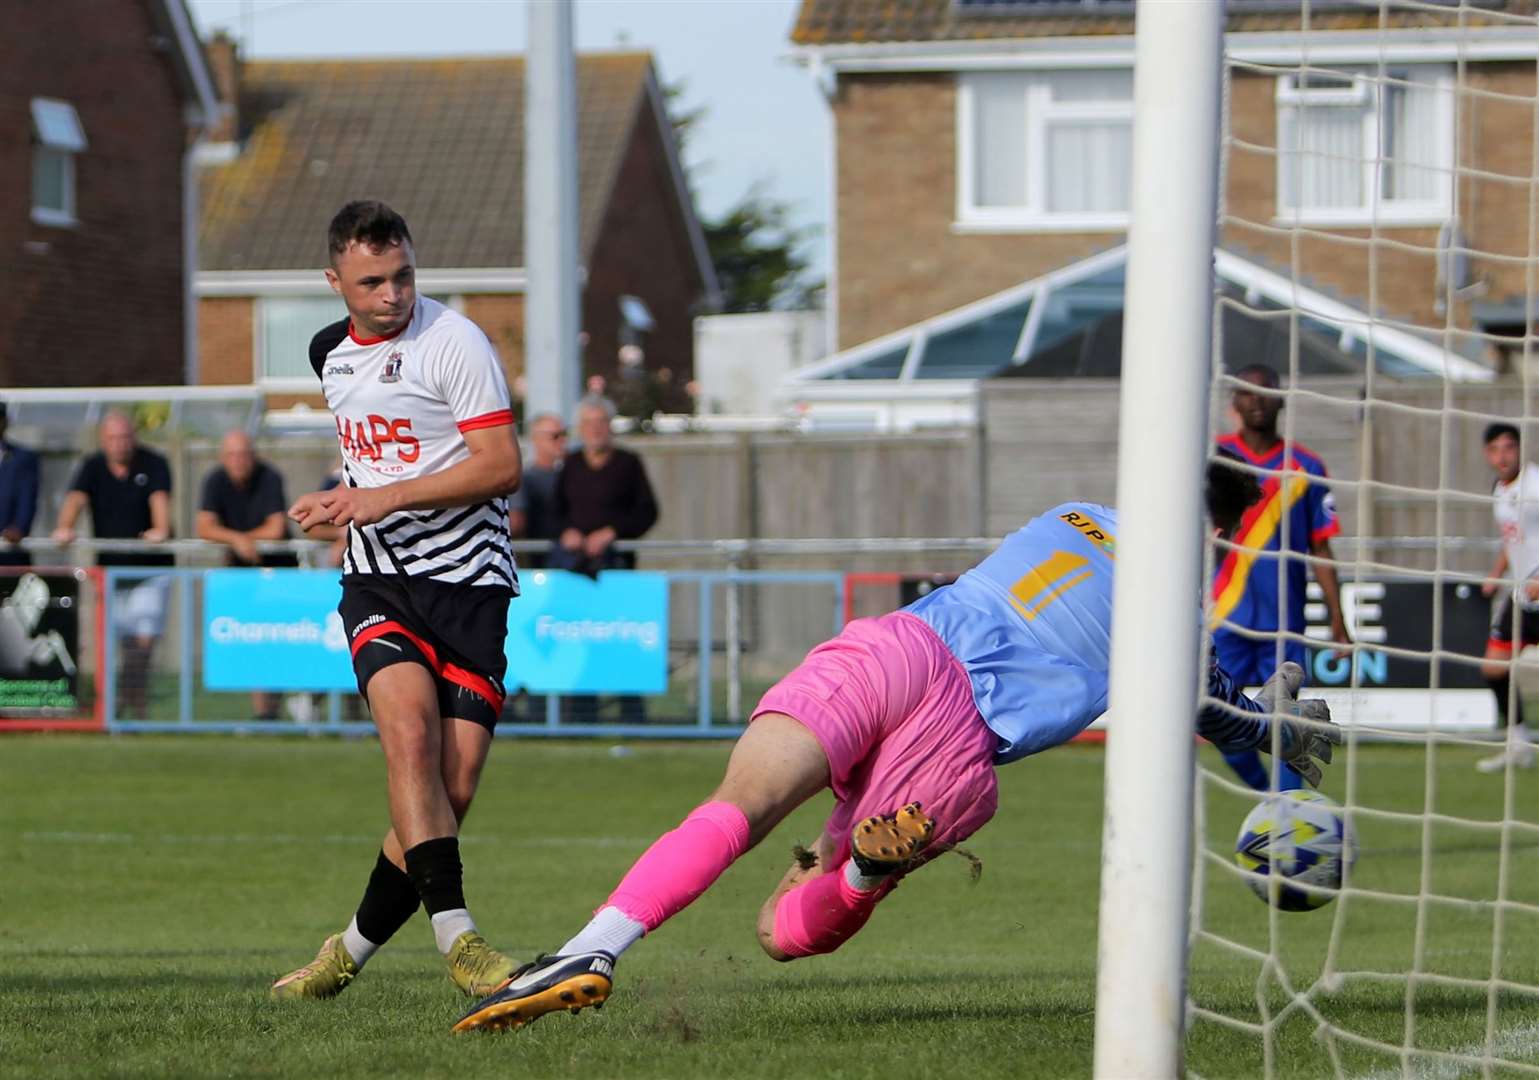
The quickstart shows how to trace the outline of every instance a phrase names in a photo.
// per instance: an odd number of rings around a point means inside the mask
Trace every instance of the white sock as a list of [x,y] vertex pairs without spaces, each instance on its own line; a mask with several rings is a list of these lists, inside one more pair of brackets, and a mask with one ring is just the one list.
[[343,946],[360,969],[380,946],[370,941],[362,935],[358,928],[356,915],[343,933]]
[[1533,742],[1532,734],[1528,726],[1525,722],[1519,722],[1512,725],[1511,741],[1521,746],[1527,746]]
[[616,958],[645,934],[645,926],[640,922],[631,918],[614,906],[606,906],[599,910],[586,926],[558,951],[560,956],[601,950]]
[[468,932],[474,932],[477,928],[466,908],[444,910],[432,916],[431,921],[438,949],[443,955],[447,956],[455,940],[461,935]]
[[855,890],[863,892],[872,892],[879,888],[888,878],[889,874],[873,875],[863,875],[852,858],[847,860],[844,866],[844,874],[846,882]]

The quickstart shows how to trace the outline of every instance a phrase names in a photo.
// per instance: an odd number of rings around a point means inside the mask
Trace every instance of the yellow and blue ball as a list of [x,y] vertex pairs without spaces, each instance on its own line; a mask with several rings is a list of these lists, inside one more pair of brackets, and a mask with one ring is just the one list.
[[1275,899],[1280,910],[1299,911],[1316,909],[1332,901],[1353,858],[1353,842],[1343,809],[1327,796],[1313,790],[1293,790],[1270,795],[1247,815],[1236,840],[1235,861],[1247,874],[1245,879],[1255,893],[1268,903]]

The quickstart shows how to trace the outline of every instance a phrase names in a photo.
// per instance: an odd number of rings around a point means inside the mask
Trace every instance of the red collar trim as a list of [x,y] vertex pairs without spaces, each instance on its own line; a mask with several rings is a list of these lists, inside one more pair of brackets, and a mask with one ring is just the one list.
[[1241,436],[1237,433],[1231,433],[1220,438],[1219,442],[1227,448],[1237,452],[1252,465],[1263,465],[1267,460],[1275,456],[1286,447],[1285,441],[1280,441],[1269,450],[1259,454],[1252,452]]
[[400,336],[410,326],[415,314],[415,304],[411,316],[400,328],[393,332],[382,336],[367,338],[357,336],[350,318],[348,324],[348,335],[353,342],[359,345],[366,346],[376,345]]

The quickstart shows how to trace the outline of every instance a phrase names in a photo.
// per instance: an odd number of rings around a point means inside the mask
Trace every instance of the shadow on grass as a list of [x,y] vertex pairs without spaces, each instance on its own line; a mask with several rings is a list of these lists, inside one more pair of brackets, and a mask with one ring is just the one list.
[[186,990],[190,988],[219,989],[245,996],[260,994],[264,999],[268,981],[264,976],[240,972],[216,973],[190,973],[182,971],[94,974],[87,979],[77,975],[30,975],[0,974],[0,997],[12,993],[35,995],[98,998],[105,994],[137,995],[162,989]]
[[[1351,1028],[1350,1017],[1387,1016],[1399,1019],[1406,1014],[1406,998],[1403,988],[1379,985],[1370,987],[1359,986],[1333,992],[1320,991],[1310,995],[1314,1006],[1329,1019],[1343,1027]],[[1416,1015],[1423,1020],[1446,1018],[1461,1020],[1475,1015],[1483,1020],[1487,1006],[1486,993],[1478,991],[1463,991],[1424,987],[1415,993]],[[1250,984],[1244,991],[1236,990],[1224,994],[1202,993],[1198,1002],[1205,1008],[1229,1015],[1253,1014],[1256,1007],[1254,984]],[[1507,994],[1503,998],[1532,1005],[1533,997]]]
[[204,959],[223,961],[238,957],[284,959],[295,950],[276,947],[238,949],[224,948],[186,949],[74,949],[0,950],[0,954],[12,963],[34,959],[58,959],[91,961],[136,959],[153,960]]
[[[1021,970],[1017,971],[964,971],[903,974],[821,975],[812,971],[787,978],[773,980],[776,993],[791,992],[825,993],[832,991],[886,989],[913,989],[963,987],[983,992],[983,983],[990,979],[995,987],[1015,983],[1024,988],[1028,983],[1046,982],[1061,984],[1067,979],[1087,977],[1084,972],[1063,972],[1043,970]],[[763,992],[764,986],[750,987],[744,986],[743,993]]]
[[[1431,856],[1478,853],[1499,853],[1503,847],[1498,839],[1484,841],[1470,841],[1455,843],[1435,843],[1431,849]],[[1358,856],[1420,858],[1422,854],[1420,846],[1396,846],[1392,847],[1359,847]],[[1508,849],[1512,852],[1539,850],[1539,840],[1509,842]]]

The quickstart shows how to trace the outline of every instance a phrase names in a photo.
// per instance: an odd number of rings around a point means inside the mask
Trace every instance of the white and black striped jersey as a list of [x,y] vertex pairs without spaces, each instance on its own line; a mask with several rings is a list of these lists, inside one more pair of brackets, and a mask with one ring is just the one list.
[[[470,456],[463,432],[513,423],[509,390],[491,343],[473,322],[434,300],[419,296],[409,323],[397,333],[381,338],[358,338],[347,318],[323,329],[311,341],[310,358],[336,422],[345,483],[354,487],[378,487],[396,481],[440,472]],[[396,575],[519,590],[509,539],[507,499],[499,497],[468,506],[433,510],[395,511],[374,525],[349,526],[343,574]]]
[[1497,480],[1492,491],[1495,497],[1493,512],[1508,562],[1508,575],[1519,583],[1539,574],[1539,465],[1525,461],[1517,477],[1508,485]]

